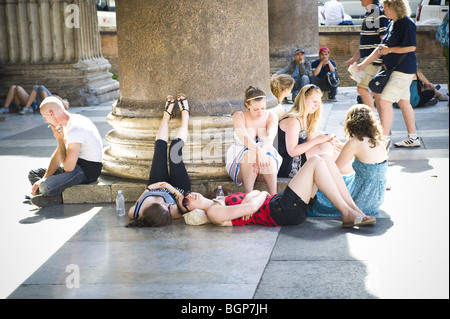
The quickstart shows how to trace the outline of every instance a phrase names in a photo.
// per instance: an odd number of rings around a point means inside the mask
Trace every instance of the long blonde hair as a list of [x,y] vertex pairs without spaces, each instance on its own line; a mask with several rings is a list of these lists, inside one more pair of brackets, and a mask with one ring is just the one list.
[[308,137],[315,133],[318,127],[321,116],[322,110],[322,101],[319,102],[319,106],[315,112],[311,114],[306,114],[306,99],[314,93],[320,93],[321,99],[323,94],[319,87],[313,84],[309,84],[311,85],[306,85],[301,89],[294,102],[294,104],[290,111],[285,114],[282,119],[289,117],[306,118],[306,122],[308,123],[306,128],[302,128],[308,130]]

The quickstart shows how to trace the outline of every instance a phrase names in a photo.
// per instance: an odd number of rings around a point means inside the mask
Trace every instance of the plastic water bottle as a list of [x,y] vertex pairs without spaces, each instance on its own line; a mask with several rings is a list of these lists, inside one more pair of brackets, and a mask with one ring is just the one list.
[[125,201],[124,197],[122,193],[122,190],[118,190],[118,194],[116,198],[116,212],[118,216],[124,216],[125,214]]
[[216,195],[216,199],[222,199],[226,196],[225,195],[224,193],[221,185],[220,184],[217,188]]

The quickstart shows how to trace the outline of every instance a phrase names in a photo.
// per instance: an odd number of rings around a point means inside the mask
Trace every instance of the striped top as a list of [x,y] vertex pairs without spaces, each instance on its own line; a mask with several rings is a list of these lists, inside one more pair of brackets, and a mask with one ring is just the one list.
[[[175,204],[176,203],[176,199],[172,193],[166,189],[153,189],[151,190],[147,188],[148,192],[142,196],[142,197],[136,204],[134,212],[134,219],[138,219],[139,217],[139,212],[142,205],[145,199],[151,196],[156,196],[161,197],[163,198],[165,203],[171,204]],[[178,187],[177,190],[179,190]]]
[[[365,18],[362,24],[362,27],[360,35],[360,58],[363,59],[371,54],[373,50],[377,48],[381,41],[381,37],[386,33],[389,21],[384,14],[384,13],[378,5],[370,5],[370,9],[366,13]],[[382,65],[382,57],[373,62],[373,64],[378,65]]]

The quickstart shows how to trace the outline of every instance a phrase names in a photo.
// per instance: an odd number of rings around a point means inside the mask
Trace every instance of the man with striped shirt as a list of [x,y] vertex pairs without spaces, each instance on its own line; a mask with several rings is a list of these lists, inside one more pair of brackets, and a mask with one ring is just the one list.
[[[348,67],[355,62],[358,62],[371,54],[373,50],[377,48],[380,43],[382,38],[387,30],[388,20],[379,6],[378,0],[360,0],[362,6],[366,8],[366,14],[362,26],[360,37],[360,43],[359,47],[351,59],[346,62],[346,67]],[[365,73],[365,77],[357,84],[357,91],[360,95],[364,104],[374,108],[374,103],[372,94],[369,89],[368,84],[375,74],[376,74],[381,70],[382,60],[378,59],[364,69]]]

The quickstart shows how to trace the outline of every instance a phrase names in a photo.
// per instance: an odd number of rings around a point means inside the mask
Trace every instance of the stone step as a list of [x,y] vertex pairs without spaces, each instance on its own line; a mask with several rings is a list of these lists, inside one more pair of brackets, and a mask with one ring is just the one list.
[[[121,179],[102,174],[99,178],[97,182],[85,185],[79,185],[73,186],[64,190],[62,195],[64,204],[78,204],[87,203],[91,204],[102,203],[114,203],[118,190],[121,190],[127,202],[135,202],[142,193],[147,185],[145,181],[129,180]],[[226,180],[191,180],[191,190],[198,192],[205,196],[209,193],[215,190],[218,185],[222,185],[223,189],[228,189],[234,192],[244,191],[243,186],[237,186],[229,178]],[[284,190],[289,182],[290,178],[278,178],[278,191]],[[267,186],[265,182],[256,182],[255,189],[267,191]]]

